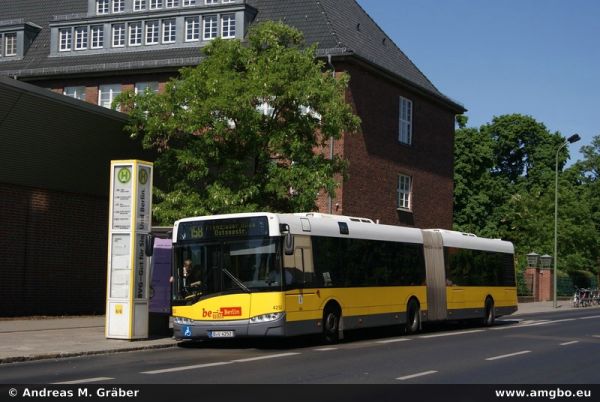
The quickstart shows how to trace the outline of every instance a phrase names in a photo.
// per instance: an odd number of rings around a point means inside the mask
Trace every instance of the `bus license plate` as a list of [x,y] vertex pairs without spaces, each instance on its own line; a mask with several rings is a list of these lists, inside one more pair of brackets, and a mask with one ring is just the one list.
[[234,331],[230,330],[226,331],[210,331],[209,333],[209,337],[212,338],[232,338],[236,335],[234,335]]

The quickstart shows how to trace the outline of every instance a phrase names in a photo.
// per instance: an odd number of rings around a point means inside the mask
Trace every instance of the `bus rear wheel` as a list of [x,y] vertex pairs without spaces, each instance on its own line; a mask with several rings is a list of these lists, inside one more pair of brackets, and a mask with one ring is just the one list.
[[323,339],[326,343],[330,344],[334,344],[339,342],[339,338],[340,320],[341,314],[339,310],[331,306],[330,306],[325,309],[323,316]]
[[407,306],[407,320],[405,326],[405,332],[408,334],[413,334],[419,331],[421,327],[421,321],[420,308],[419,304],[415,299],[411,299]]
[[488,297],[485,302],[485,314],[483,320],[483,325],[486,326],[490,326],[494,325],[495,321],[495,311],[494,302],[492,298]]

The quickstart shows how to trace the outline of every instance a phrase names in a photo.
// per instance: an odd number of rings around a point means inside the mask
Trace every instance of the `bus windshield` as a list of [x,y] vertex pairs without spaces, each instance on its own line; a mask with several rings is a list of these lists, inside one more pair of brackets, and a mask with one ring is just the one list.
[[202,298],[218,294],[282,290],[280,238],[251,238],[251,239],[210,242],[189,242],[175,246],[175,270],[173,280],[173,301],[185,304],[191,304]]

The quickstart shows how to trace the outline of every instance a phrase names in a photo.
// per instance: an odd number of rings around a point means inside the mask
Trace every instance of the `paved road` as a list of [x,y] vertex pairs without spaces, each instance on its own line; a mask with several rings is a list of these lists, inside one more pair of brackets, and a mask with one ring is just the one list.
[[599,384],[600,377],[600,312],[596,310],[573,310],[552,313],[524,315],[500,320],[492,329],[473,326],[443,325],[430,326],[417,336],[401,336],[389,330],[354,332],[338,345],[324,346],[311,339],[298,339],[274,344],[252,341],[182,343],[179,348],[19,363],[0,365],[0,384],[45,383],[136,384],[149,383],[201,383],[342,384],[400,383],[413,384],[433,383],[558,384]]

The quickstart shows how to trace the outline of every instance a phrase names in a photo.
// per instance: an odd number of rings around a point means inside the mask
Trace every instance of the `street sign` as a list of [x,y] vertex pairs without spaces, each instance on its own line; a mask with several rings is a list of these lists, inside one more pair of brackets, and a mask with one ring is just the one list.
[[150,268],[144,253],[144,242],[151,229],[152,187],[153,163],[135,160],[119,160],[111,162],[111,179],[108,254],[106,318],[106,337],[120,339],[143,339],[148,337]]

